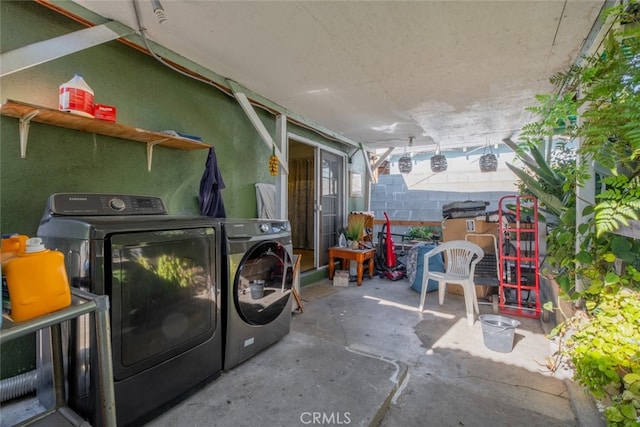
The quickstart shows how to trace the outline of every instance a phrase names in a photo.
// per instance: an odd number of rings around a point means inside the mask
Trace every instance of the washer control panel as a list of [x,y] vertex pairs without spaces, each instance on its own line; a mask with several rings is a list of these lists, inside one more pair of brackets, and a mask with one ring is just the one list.
[[47,210],[50,215],[81,216],[103,216],[126,215],[164,215],[168,214],[164,202],[158,197],[153,196],[135,195],[110,194],[106,193],[55,193],[50,196],[47,205]]
[[281,235],[286,235],[290,234],[290,223],[285,220],[253,219],[228,219],[222,221],[228,238],[236,238],[234,239],[244,238],[249,239],[253,237],[263,236],[267,236],[275,237]]
[[126,205],[124,201],[122,199],[118,198],[114,198],[109,201],[109,205],[113,210],[118,211],[122,211],[126,209]]

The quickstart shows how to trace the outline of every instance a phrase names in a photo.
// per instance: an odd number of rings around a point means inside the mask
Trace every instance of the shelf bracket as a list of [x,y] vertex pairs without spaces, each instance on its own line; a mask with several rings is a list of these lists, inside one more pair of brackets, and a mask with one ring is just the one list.
[[20,148],[21,158],[26,158],[26,152],[30,122],[40,111],[38,110],[34,110],[19,119],[19,130]]
[[163,139],[155,141],[149,142],[147,144],[147,169],[149,173],[151,170],[153,153],[153,149],[155,145],[159,144],[168,140],[167,138],[163,138]]

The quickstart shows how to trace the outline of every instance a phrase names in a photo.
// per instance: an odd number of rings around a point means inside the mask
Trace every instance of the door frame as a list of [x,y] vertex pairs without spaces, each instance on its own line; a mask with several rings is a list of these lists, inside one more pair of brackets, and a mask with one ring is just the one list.
[[[315,176],[314,197],[314,255],[313,266],[316,270],[328,268],[328,265],[319,266],[319,254],[321,241],[319,212],[321,211],[321,206],[319,206],[320,194],[321,177],[320,150],[333,154],[342,158],[342,181],[340,185],[342,193],[342,210],[343,226],[347,218],[348,202],[348,154],[342,151],[305,137],[288,131],[287,136],[287,152],[289,151],[288,147],[291,140],[314,147],[314,172]],[[287,208],[287,216],[288,214],[288,206]]]

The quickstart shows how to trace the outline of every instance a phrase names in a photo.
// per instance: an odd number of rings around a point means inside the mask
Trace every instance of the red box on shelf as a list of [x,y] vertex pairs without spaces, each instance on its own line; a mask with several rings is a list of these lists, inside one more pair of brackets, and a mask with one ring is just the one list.
[[116,122],[116,107],[107,105],[99,104],[94,104],[94,115],[96,119],[98,119],[112,122]]

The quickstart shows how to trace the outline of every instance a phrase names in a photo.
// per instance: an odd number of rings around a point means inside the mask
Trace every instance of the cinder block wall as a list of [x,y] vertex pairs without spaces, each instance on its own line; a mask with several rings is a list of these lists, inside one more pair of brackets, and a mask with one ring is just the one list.
[[[409,190],[402,175],[398,174],[380,175],[377,185],[373,185],[371,197],[371,209],[375,214],[375,219],[383,219],[385,211],[391,220],[430,221],[439,221],[443,219],[442,214],[443,205],[454,202],[471,200],[478,201],[487,201],[491,203],[486,207],[486,212],[497,211],[500,197],[517,194],[513,192],[488,191],[484,192],[460,192],[429,190]],[[406,232],[408,227],[392,227],[392,233],[402,234]],[[375,229],[374,234],[381,230]]]

